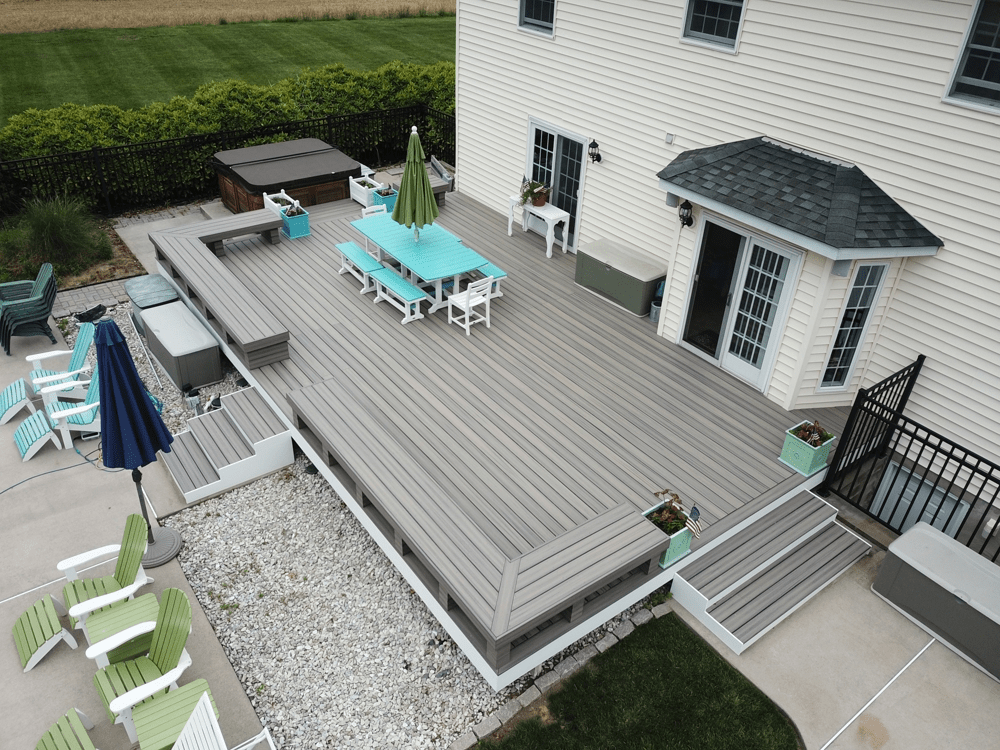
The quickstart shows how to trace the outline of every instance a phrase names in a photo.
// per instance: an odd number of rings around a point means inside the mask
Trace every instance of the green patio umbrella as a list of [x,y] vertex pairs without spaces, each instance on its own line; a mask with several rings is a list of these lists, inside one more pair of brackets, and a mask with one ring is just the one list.
[[415,126],[413,126],[408,145],[406,161],[396,202],[392,215],[393,220],[406,227],[413,227],[415,240],[419,241],[419,228],[433,223],[439,212],[424,163],[425,155]]

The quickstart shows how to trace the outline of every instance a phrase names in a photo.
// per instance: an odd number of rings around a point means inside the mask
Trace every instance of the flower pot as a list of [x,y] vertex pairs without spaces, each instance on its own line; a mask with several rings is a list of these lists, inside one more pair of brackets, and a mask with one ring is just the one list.
[[310,235],[309,220],[309,214],[303,209],[301,214],[290,217],[285,214],[285,208],[281,213],[283,224],[282,233],[290,239],[298,238]]
[[792,433],[803,425],[808,424],[808,420],[791,427],[786,431],[783,448],[779,460],[805,476],[811,476],[826,466],[834,436],[818,446],[814,447],[801,440]]
[[367,177],[361,177],[359,178],[349,178],[350,197],[365,207],[371,207],[373,204],[373,195],[376,190],[384,188],[386,186]]
[[373,205],[385,205],[387,213],[392,214],[398,195],[396,190],[391,190],[390,195],[383,195],[382,192],[388,192],[385,190],[381,191],[374,191],[372,194]]
[[536,207],[544,206],[547,202],[548,198],[548,194],[543,194],[541,195],[537,195],[532,197],[532,205]]
[[[670,541],[668,548],[660,555],[659,566],[662,568],[667,568],[686,555],[690,552],[690,546],[693,534],[690,529],[686,527],[678,531],[668,535]],[[654,506],[643,513],[644,516],[649,516],[666,505],[665,502]]]

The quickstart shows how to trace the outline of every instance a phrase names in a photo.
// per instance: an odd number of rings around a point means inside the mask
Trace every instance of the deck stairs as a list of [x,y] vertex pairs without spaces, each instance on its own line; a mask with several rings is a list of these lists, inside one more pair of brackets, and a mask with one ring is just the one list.
[[871,551],[871,545],[835,521],[836,509],[809,492],[800,492],[780,505],[750,519],[734,533],[687,564],[681,562],[671,588],[674,599],[738,655],[846,571],[858,560]]
[[291,433],[254,388],[248,388],[221,397],[221,408],[190,418],[187,429],[177,434],[169,452],[161,455],[188,504],[209,498],[273,472],[292,463],[294,459]]

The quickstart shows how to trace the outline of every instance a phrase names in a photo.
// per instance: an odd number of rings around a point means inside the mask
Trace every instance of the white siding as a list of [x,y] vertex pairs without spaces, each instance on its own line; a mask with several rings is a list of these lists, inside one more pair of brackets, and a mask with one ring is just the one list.
[[[738,55],[727,54],[679,42],[684,0],[627,3],[557,0],[553,39],[518,31],[515,1],[459,0],[458,145],[459,189],[504,212],[524,173],[528,116],[535,116],[599,142],[605,160],[588,168],[583,188],[579,242],[610,236],[641,246],[672,260],[661,334],[676,339],[696,236],[694,229],[677,233],[676,210],[667,208],[654,174],[684,150],[763,134],[855,163],[947,244],[936,258],[908,259],[871,351],[875,327],[870,328],[864,355],[868,362],[854,372],[868,386],[924,352],[929,358],[908,413],[949,436],[972,441],[985,454],[1000,461],[1000,355],[996,341],[1000,323],[1000,217],[1000,115],[941,102],[974,7],[973,1],[899,0],[884,2],[749,0]],[[768,394],[783,405],[821,405],[814,384],[845,290],[819,273],[815,258],[807,258]],[[825,295],[822,309],[808,310],[808,287]],[[666,133],[677,134],[672,146],[664,143]]]

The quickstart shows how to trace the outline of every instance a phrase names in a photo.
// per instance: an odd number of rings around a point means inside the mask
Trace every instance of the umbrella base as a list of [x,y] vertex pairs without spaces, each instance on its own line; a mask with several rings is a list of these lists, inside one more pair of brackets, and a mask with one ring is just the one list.
[[175,558],[181,549],[182,539],[180,533],[173,529],[158,526],[152,528],[154,542],[148,545],[147,551],[142,560],[143,568],[152,568],[160,566]]

